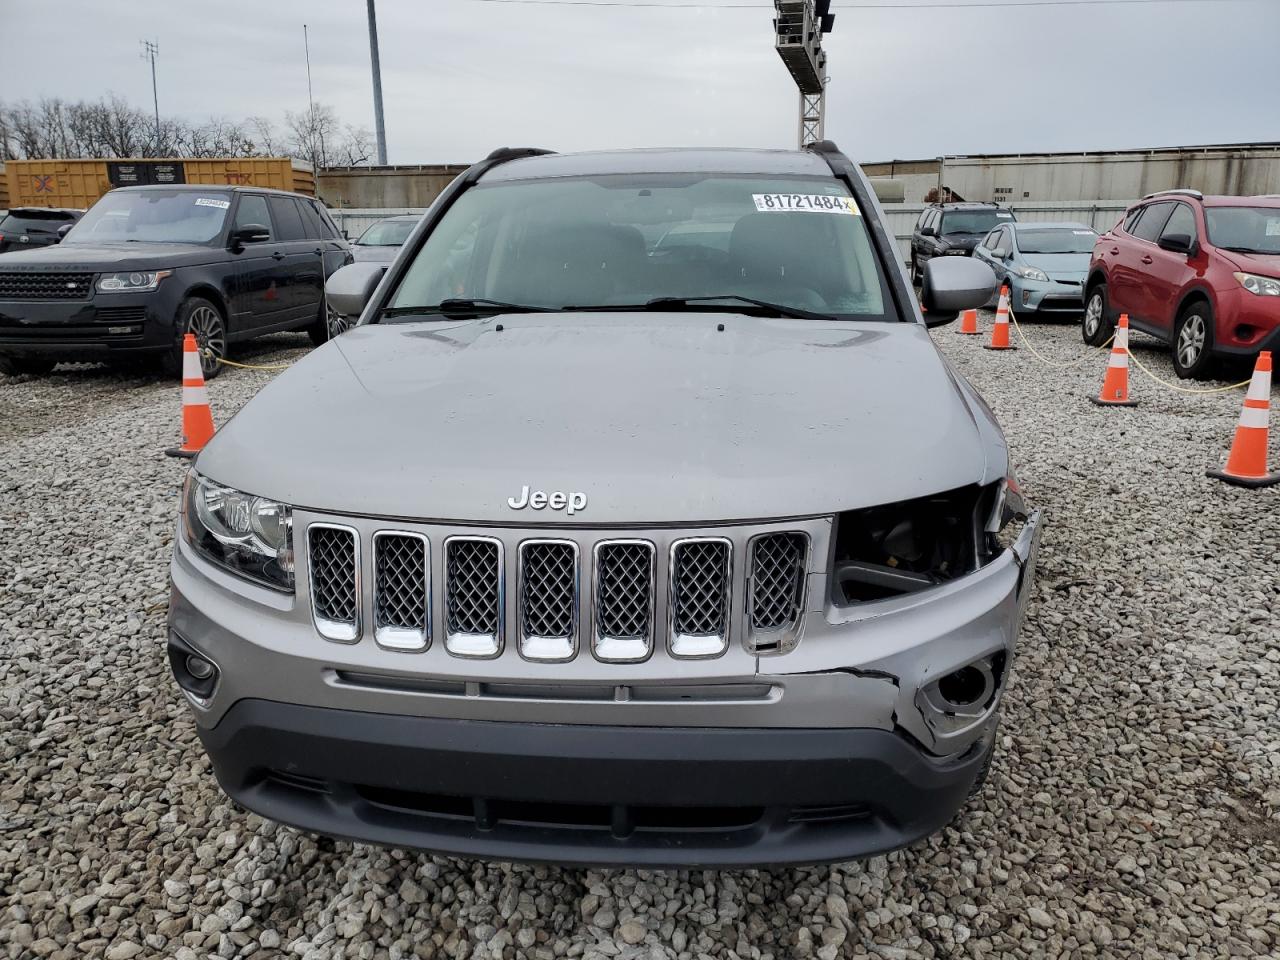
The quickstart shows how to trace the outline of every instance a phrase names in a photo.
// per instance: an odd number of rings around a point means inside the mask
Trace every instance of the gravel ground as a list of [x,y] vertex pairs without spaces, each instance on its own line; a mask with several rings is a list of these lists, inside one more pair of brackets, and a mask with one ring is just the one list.
[[[84,366],[0,384],[0,957],[24,957],[453,957],[777,958],[1011,956],[1032,958],[1277,956],[1280,945],[1280,489],[1249,493],[1204,478],[1223,455],[1237,419],[1241,395],[1179,395],[1133,372],[1138,409],[1098,409],[1085,400],[1100,387],[1106,354],[1083,349],[1075,326],[1035,324],[1025,331],[1047,358],[1076,366],[1051,369],[1026,350],[995,354],[944,327],[935,338],[991,403],[1007,431],[1025,488],[1049,513],[1039,576],[1006,704],[1002,746],[985,793],[946,831],[915,848],[865,862],[770,872],[583,871],[467,862],[316,839],[235,810],[219,792],[163,658],[166,571],[181,465],[159,454],[177,439],[178,388],[155,379]],[[231,369],[210,386],[219,423],[273,374]],[[248,358],[268,363],[302,355],[306,340],[282,335],[256,344]],[[1133,349],[1156,373],[1174,379],[1165,355],[1138,335]]]

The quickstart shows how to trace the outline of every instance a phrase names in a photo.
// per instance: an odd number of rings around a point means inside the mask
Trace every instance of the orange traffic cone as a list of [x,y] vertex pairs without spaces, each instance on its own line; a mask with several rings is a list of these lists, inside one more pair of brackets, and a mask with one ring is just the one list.
[[166,455],[175,457],[192,458],[205,446],[215,431],[205,383],[200,362],[197,342],[194,334],[188,333],[184,337],[183,351],[182,416],[183,443],[181,447],[165,450]]
[[991,342],[984,348],[992,350],[1008,350],[1017,349],[1010,344],[1009,328],[1009,315],[1010,309],[1008,285],[1002,285],[993,326]]
[[969,309],[963,312],[961,316],[961,324],[957,333],[971,335],[976,335],[980,332],[978,328],[977,310]]
[[1129,399],[1128,376],[1129,361],[1128,346],[1129,327],[1127,314],[1121,314],[1114,336],[1108,364],[1101,392],[1096,398],[1090,397],[1091,401],[1098,405],[1109,406],[1136,406],[1137,402]]
[[1251,382],[1244,401],[1241,415],[1226,465],[1222,470],[1207,470],[1207,475],[1237,485],[1252,488],[1266,487],[1280,482],[1280,473],[1267,474],[1269,401],[1271,385],[1272,358],[1270,351],[1261,351],[1258,357]]

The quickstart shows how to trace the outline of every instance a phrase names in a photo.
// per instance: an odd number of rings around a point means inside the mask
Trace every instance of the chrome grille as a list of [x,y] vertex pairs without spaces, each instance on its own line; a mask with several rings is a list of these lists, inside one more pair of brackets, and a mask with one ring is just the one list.
[[445,541],[446,591],[446,647],[453,653],[465,656],[490,657],[500,653],[502,637],[503,600],[502,547],[500,541],[489,538],[453,537]]
[[728,647],[731,543],[723,538],[679,540],[672,545],[669,596],[668,600],[671,629],[671,653],[681,657],[702,657],[719,655]]
[[427,646],[430,631],[429,600],[430,587],[429,568],[429,544],[427,538],[419,534],[378,532],[374,536],[374,579],[375,583],[374,624],[375,639],[380,646],[401,650],[420,650]]
[[519,604],[521,653],[529,659],[557,661],[570,659],[576,651],[577,639],[578,575],[578,553],[576,544],[570,541],[533,540],[520,545],[520,600]]
[[327,524],[311,524],[308,531],[308,559],[314,623],[319,633],[327,639],[344,642],[354,642],[359,636],[359,552],[357,532],[351,528]]
[[650,653],[652,637],[654,546],[646,541],[611,541],[598,543],[595,548],[595,618],[594,647],[598,659],[619,662],[643,660]]
[[43,272],[0,272],[0,300],[14,299],[19,300],[86,300],[91,294],[93,273]]
[[748,607],[748,621],[753,643],[759,649],[792,646],[795,631],[802,617],[808,547],[808,539],[804,533],[784,532],[757,536],[751,542],[747,585]]

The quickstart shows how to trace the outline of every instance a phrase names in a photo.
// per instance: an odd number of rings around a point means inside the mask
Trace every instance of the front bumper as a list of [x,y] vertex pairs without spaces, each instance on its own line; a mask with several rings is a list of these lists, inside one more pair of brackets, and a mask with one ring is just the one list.
[[[512,654],[488,661],[457,660],[437,645],[414,655],[379,649],[367,639],[351,645],[328,643],[314,634],[303,583],[295,599],[250,586],[195,558],[179,535],[172,566],[171,643],[188,646],[217,665],[220,677],[210,696],[193,702],[198,727],[223,789],[244,806],[273,819],[336,836],[485,857],[584,863],[735,865],[841,859],[870,855],[913,842],[949,821],[966,797],[990,749],[1016,636],[1031,588],[1041,527],[1036,513],[1010,549],[978,572],[929,590],[850,608],[831,607],[823,582],[810,584],[811,608],[799,647],[783,656],[755,657],[738,647],[719,660],[674,661],[658,652],[643,664],[603,664],[585,653],[570,663],[532,665]],[[994,656],[1003,667],[992,699],[970,716],[945,716],[926,695],[939,678],[971,662]]]
[[1081,282],[1054,280],[1047,282],[1030,280],[1015,276],[1010,278],[1011,307],[1014,312],[1041,313],[1081,313],[1084,308],[1082,275]]
[[583,865],[718,867],[841,860],[877,854],[912,843],[944,826],[965,801],[990,753],[994,726],[958,758],[932,758],[901,735],[879,730],[642,728],[465,721],[362,713],[242,699],[214,729],[200,731],[222,789],[246,807],[273,820],[329,835],[462,856]]
[[52,357],[65,361],[110,359],[115,356],[159,353],[174,346],[174,319],[178,308],[176,284],[162,285],[152,293],[119,293],[97,294],[82,300],[0,300],[0,354]]

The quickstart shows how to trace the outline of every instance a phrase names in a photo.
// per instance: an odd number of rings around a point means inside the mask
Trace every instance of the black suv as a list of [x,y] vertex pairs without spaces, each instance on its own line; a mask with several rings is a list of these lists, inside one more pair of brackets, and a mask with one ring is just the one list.
[[84,214],[84,210],[57,208],[13,208],[4,216],[0,216],[0,253],[53,245],[59,242],[63,236],[62,229],[74,225]]
[[913,231],[911,245],[911,276],[914,283],[921,283],[924,265],[932,257],[953,255],[970,256],[974,248],[984,236],[1001,223],[1014,222],[1016,218],[1012,212],[991,202],[954,202],[950,203],[933,203],[927,206],[920,216]]
[[348,321],[327,309],[323,284],[328,275],[353,259],[349,246],[320,203],[307,196],[250,187],[169,185],[119,188],[103,196],[57,245],[0,257],[0,373],[45,374],[59,361],[116,361],[155,357],[173,377],[181,370],[181,337],[188,331],[197,335],[205,378],[217,375],[229,344],[279,330],[305,329],[317,345],[342,331]]

